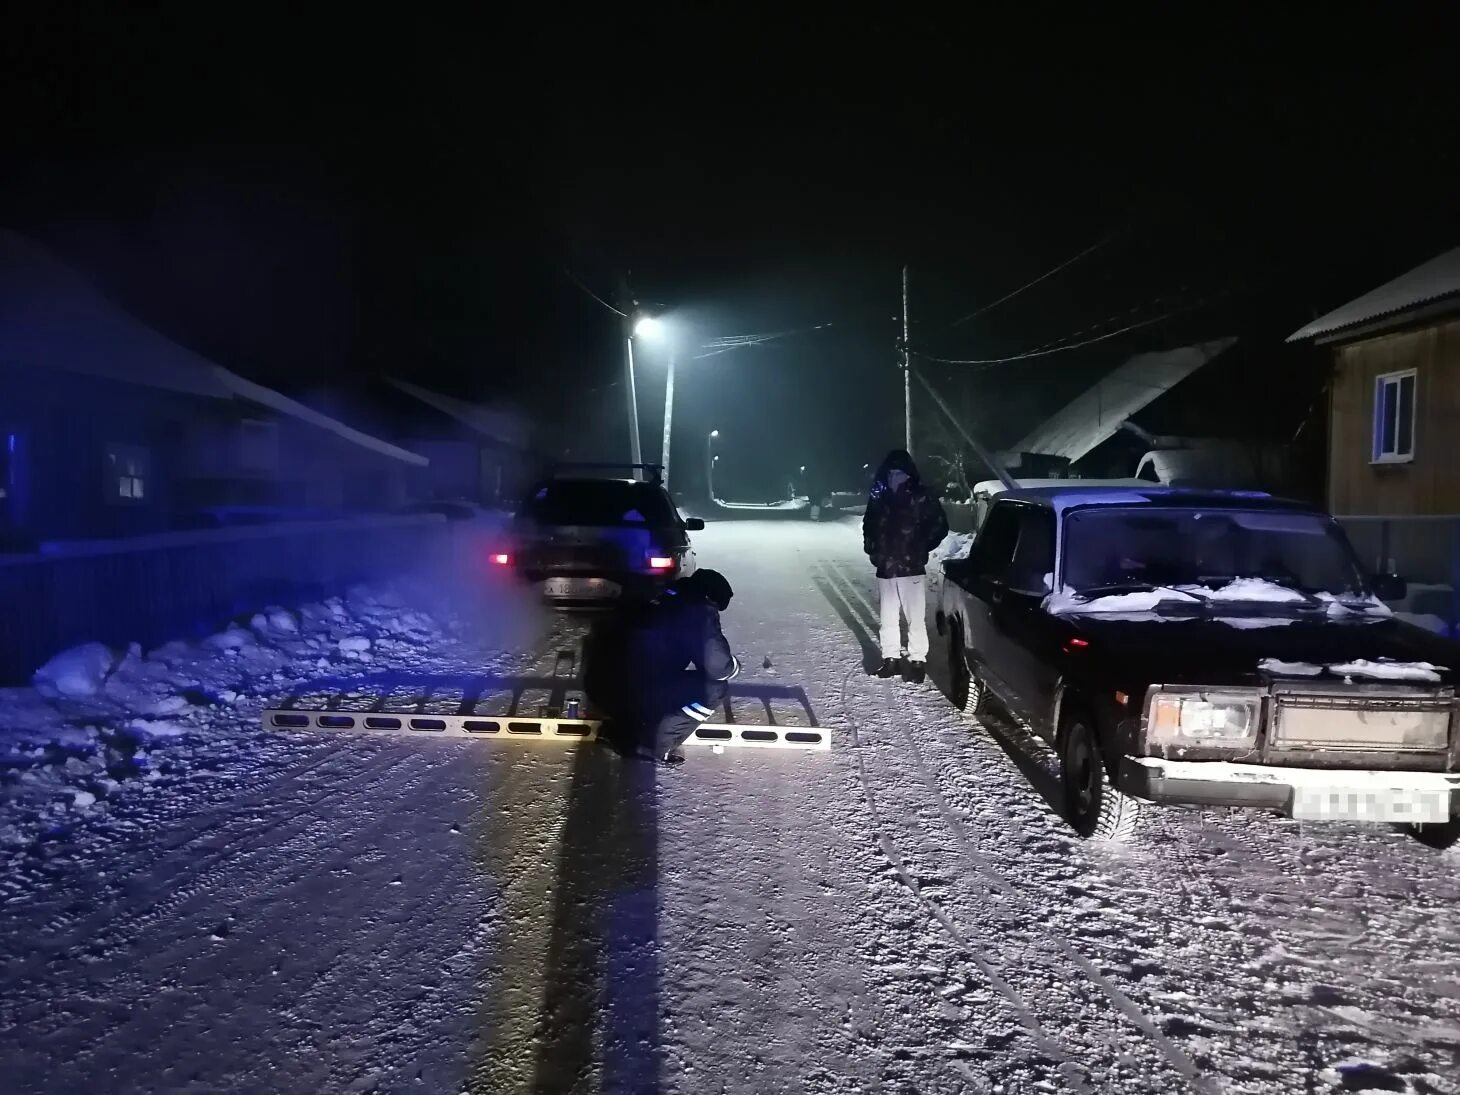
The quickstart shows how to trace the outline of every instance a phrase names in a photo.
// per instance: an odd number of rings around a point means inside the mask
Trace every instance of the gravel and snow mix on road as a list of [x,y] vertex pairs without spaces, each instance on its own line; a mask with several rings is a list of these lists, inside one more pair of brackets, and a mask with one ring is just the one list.
[[700,748],[671,773],[592,747],[262,733],[257,712],[276,699],[430,696],[446,709],[505,685],[545,698],[557,663],[583,627],[480,590],[422,604],[419,588],[365,592],[300,611],[275,610],[204,643],[151,652],[82,650],[0,703],[5,770],[0,946],[0,1070],[12,1090],[972,1092],[1460,1091],[1460,863],[1392,832],[1346,825],[1307,826],[1251,814],[1152,811],[1135,846],[1082,843],[1060,817],[1053,759],[1014,725],[960,716],[935,686],[947,676],[934,648],[933,682],[921,687],[866,678],[877,631],[873,583],[853,523],[734,522],[697,536],[701,564],[722,568],[737,590],[724,625],[746,671],[737,683],[737,717],[806,708],[835,735],[831,754]]

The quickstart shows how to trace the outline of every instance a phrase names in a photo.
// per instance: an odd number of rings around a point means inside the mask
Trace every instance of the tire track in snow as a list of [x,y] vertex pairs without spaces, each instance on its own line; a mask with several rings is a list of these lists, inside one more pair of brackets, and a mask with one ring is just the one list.
[[[151,1048],[161,1061],[181,1062],[217,1019],[208,1009],[210,992],[224,984],[244,987],[243,995],[229,995],[229,1011],[241,1017],[309,1012],[309,1002],[318,1002],[317,1015],[342,1006],[330,999],[340,976],[366,968],[398,970],[408,965],[388,945],[405,937],[406,948],[418,946],[420,931],[433,920],[420,913],[444,899],[435,886],[420,887],[404,915],[384,916],[365,931],[339,935],[323,945],[305,962],[291,963],[283,979],[261,970],[258,955],[266,953],[279,922],[312,921],[343,915],[347,923],[360,907],[315,913],[311,898],[330,891],[329,879],[342,868],[364,862],[361,874],[392,875],[400,868],[362,855],[403,830],[395,805],[426,801],[439,810],[451,797],[438,793],[458,779],[459,756],[445,756],[371,805],[368,824],[345,835],[332,826],[310,832],[305,850],[325,853],[320,857],[288,855],[282,867],[263,879],[251,873],[234,880],[207,905],[187,915],[193,922],[169,924],[168,965],[182,972],[169,993],[157,994],[152,983],[135,984],[125,1019],[100,1031],[67,1060],[83,1069],[96,1058],[140,1042],[128,1032],[164,1031]],[[237,925],[222,936],[207,933],[206,924],[220,920],[225,909],[238,909]],[[177,1014],[180,994],[192,991],[202,1004]],[[284,966],[277,953],[272,961],[274,975]],[[410,832],[421,825],[419,814],[412,814]],[[307,938],[308,930],[302,926],[297,936]]]
[[[1057,1064],[1056,1068],[1073,1090],[1094,1095],[1087,1077],[1066,1048],[1044,1028],[1021,994],[1005,977],[1002,969],[986,958],[935,900],[923,892],[917,880],[908,868],[883,816],[864,755],[861,731],[846,698],[847,686],[855,670],[849,670],[842,682],[839,699],[852,741],[853,754],[863,794],[874,823],[877,843],[889,865],[902,883],[955,942],[968,962],[978,970],[1009,1007],[1016,1021],[1039,1052]],[[844,591],[837,589],[844,598]]]
[[[1197,1091],[1214,1092],[1222,1089],[1160,1030],[1146,1013],[1099,970],[1091,960],[1064,940],[1055,938],[1054,949],[1100,991],[1123,1017],[1148,1038],[1172,1067]],[[966,828],[931,775],[915,736],[907,731],[901,720],[894,717],[888,720],[902,727],[902,738],[913,758],[922,783],[931,794],[944,821],[966,858],[984,883],[987,892],[999,894],[1024,911],[1026,922],[1037,923],[1043,918],[1026,898],[968,839]],[[868,602],[857,593],[855,583],[833,560],[822,560],[823,571],[845,599],[847,587],[871,611]],[[858,764],[865,781],[866,767],[860,753],[861,735],[846,699],[846,687],[853,674],[849,671],[843,682],[841,698],[844,715],[852,728],[854,745],[858,750]],[[932,903],[925,901],[951,934],[963,941],[944,913]]]
[[[383,748],[361,769],[350,772],[348,762],[340,774],[352,778],[331,780],[324,790],[261,829],[253,822],[249,806],[171,847],[165,857],[147,868],[144,883],[65,930],[65,934],[42,942],[31,940],[29,954],[6,968],[7,995],[12,1002],[35,980],[45,986],[48,966],[70,964],[107,941],[126,937],[139,925],[167,915],[171,910],[224,881],[236,867],[235,858],[269,844],[276,849],[299,837],[319,820],[315,815],[321,806],[370,791],[390,778],[413,757]],[[320,767],[313,763],[297,774],[269,786],[275,794],[301,785],[300,778]],[[262,805],[263,792],[250,806]]]

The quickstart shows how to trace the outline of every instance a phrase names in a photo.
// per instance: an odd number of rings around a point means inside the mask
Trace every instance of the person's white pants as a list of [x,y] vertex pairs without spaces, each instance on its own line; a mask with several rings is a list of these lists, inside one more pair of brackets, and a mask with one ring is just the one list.
[[[910,661],[926,662],[929,649],[929,642],[926,620],[926,593],[925,576],[877,578],[880,600],[880,645],[883,658],[894,659],[905,654]],[[907,641],[905,647],[901,637],[900,616],[907,620]]]

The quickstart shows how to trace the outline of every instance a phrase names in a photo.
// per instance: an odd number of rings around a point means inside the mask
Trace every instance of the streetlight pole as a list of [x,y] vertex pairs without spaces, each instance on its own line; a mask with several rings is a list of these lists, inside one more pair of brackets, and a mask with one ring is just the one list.
[[668,353],[668,357],[663,424],[662,452],[661,459],[664,483],[668,486],[671,449],[672,422],[675,375],[675,355],[672,345]]
[[904,396],[905,440],[905,449],[911,455],[913,447],[912,438],[912,424],[910,390],[911,368],[909,302],[909,271],[905,264],[902,273],[902,295],[903,313],[902,336],[902,361]]
[[717,458],[713,452],[713,443],[719,436],[719,430],[711,430],[707,436],[706,445],[706,463],[707,485],[710,501],[713,502],[717,500],[715,494],[713,482],[713,470]]
[[[626,352],[627,388],[631,462],[636,465],[642,463],[642,454],[639,427],[633,348],[634,333],[631,320],[625,340]],[[639,478],[639,469],[634,470],[634,478]]]

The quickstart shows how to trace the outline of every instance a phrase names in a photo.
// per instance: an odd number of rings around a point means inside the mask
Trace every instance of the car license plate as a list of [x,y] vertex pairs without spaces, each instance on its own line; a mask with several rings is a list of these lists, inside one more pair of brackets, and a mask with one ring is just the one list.
[[1359,790],[1339,787],[1299,788],[1294,793],[1291,816],[1303,820],[1350,821],[1381,823],[1402,822],[1421,824],[1443,823],[1449,821],[1449,792],[1442,790],[1371,789]]
[[544,582],[543,593],[549,597],[593,599],[610,599],[620,596],[621,588],[618,583],[600,578],[557,577],[548,579]]

